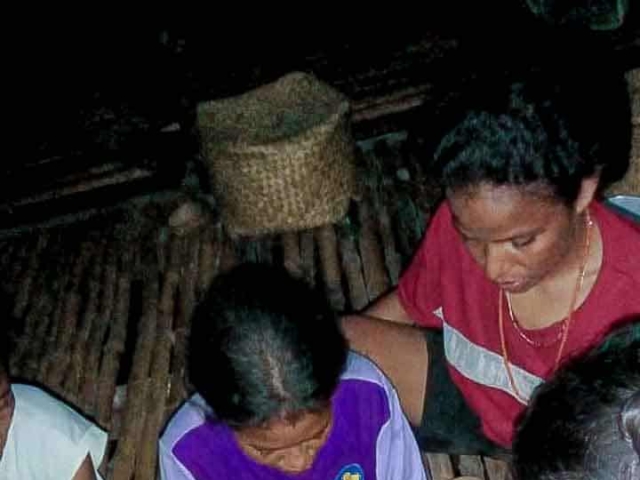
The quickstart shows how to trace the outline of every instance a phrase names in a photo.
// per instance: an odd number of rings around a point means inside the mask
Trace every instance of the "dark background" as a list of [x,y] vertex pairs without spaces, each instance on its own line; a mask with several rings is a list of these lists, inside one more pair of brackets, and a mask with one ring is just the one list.
[[48,12],[34,5],[25,13],[5,16],[6,54],[5,85],[7,124],[2,192],[9,201],[43,187],[43,181],[115,161],[130,164],[144,161],[161,175],[163,170],[175,176],[175,163],[185,162],[180,153],[193,154],[193,144],[177,142],[170,149],[158,131],[176,121],[187,134],[193,119],[194,108],[198,101],[237,94],[295,69],[309,71],[338,88],[355,101],[373,98],[416,85],[429,85],[431,95],[422,110],[437,113],[479,78],[491,83],[541,64],[586,65],[615,74],[640,64],[638,2],[633,0],[624,25],[613,30],[596,30],[560,11],[551,22],[533,14],[523,0],[470,1],[466,0],[443,0],[410,7],[393,3],[359,5],[306,3],[267,9],[247,3],[207,5],[190,11],[188,6],[151,6],[135,10],[95,5],[85,12],[76,7]]

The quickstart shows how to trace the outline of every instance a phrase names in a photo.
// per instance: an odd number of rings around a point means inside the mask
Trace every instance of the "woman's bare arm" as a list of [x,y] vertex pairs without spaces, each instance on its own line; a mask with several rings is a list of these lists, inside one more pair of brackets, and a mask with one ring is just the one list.
[[396,289],[394,289],[378,299],[362,312],[363,316],[405,324],[413,324],[413,321],[404,308],[401,303]]
[[396,388],[406,416],[413,425],[419,425],[423,413],[425,390],[428,367],[428,354],[424,333],[414,323],[401,304],[395,289],[379,299],[361,313],[341,317],[341,327],[351,349],[358,352],[374,361],[389,378]]

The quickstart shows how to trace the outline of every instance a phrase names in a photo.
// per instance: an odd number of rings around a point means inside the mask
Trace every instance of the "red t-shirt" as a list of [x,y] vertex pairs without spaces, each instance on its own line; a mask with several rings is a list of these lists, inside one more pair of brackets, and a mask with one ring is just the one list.
[[[500,445],[511,447],[516,420],[525,407],[512,390],[503,361],[498,324],[499,288],[487,279],[481,267],[471,256],[454,227],[450,210],[445,201],[432,218],[428,231],[408,268],[401,278],[398,287],[398,294],[402,305],[418,325],[444,329],[445,353],[452,378],[473,410],[480,416],[485,435]],[[590,207],[593,219],[600,228],[603,246],[603,259],[599,275],[589,295],[573,315],[563,358],[582,353],[599,342],[614,325],[632,314],[640,314],[640,228],[595,201]],[[505,334],[512,371],[520,394],[528,399],[534,388],[551,374],[555,366],[558,342],[545,347],[535,347],[524,341],[510,322],[506,302],[502,302]],[[558,336],[560,323],[526,333],[538,343],[547,344]]]

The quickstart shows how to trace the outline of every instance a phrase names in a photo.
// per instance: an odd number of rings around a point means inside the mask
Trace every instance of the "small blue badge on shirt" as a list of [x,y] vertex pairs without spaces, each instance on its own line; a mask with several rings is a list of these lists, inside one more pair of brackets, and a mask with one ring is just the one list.
[[365,480],[364,472],[361,466],[354,463],[355,464],[350,464],[342,468],[334,480]]

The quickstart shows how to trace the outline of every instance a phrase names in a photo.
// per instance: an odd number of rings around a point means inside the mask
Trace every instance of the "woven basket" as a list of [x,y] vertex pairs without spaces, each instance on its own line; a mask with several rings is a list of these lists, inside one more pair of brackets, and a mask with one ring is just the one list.
[[202,155],[210,174],[213,190],[220,207],[223,224],[231,235],[248,235],[311,228],[336,221],[345,215],[355,188],[354,144],[351,136],[349,120],[349,104],[346,97],[309,74],[294,72],[239,96],[198,104],[197,122],[200,135]]

